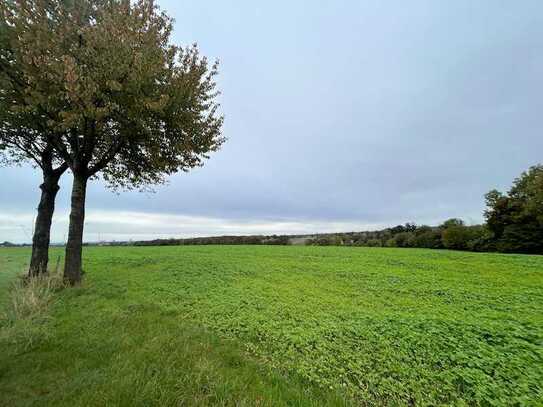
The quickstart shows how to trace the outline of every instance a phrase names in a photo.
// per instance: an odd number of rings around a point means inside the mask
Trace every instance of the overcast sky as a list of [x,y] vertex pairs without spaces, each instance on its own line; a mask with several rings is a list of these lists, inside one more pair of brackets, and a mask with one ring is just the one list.
[[[407,222],[436,224],[450,217],[461,217],[472,223],[482,221],[483,195],[492,188],[506,189],[520,172],[543,160],[543,1],[506,1],[438,0],[419,1],[345,0],[323,1],[194,1],[162,0],[157,3],[176,19],[173,41],[184,46],[197,41],[204,55],[221,60],[220,86],[227,142],[202,168],[173,177],[153,194],[130,193],[112,194],[99,181],[91,184],[87,198],[86,241],[228,234],[325,232],[371,229]],[[39,173],[31,168],[0,168],[0,241],[29,242],[34,214],[39,198]],[[64,176],[53,228],[53,241],[62,241],[66,234],[71,174]]]

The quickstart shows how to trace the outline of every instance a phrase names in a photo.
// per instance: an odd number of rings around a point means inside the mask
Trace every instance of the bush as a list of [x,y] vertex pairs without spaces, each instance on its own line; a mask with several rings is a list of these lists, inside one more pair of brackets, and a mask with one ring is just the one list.
[[485,237],[486,231],[483,226],[478,225],[476,226],[451,226],[442,231],[442,242],[444,247],[448,249],[463,250],[476,250],[476,247],[483,248],[487,238]]
[[495,247],[492,242],[492,235],[485,226],[481,225],[474,226],[470,226],[470,239],[467,243],[467,249],[471,251],[483,252],[484,251],[495,251]]
[[452,227],[460,227],[465,226],[465,224],[463,220],[456,218],[452,218],[447,220],[440,226],[442,229],[446,229]]
[[397,234],[396,234],[393,239],[395,240],[395,247],[409,247],[409,241],[412,235],[408,232],[402,232]]
[[382,247],[382,242],[378,239],[371,239],[366,242],[366,246],[371,247]]
[[526,222],[525,224],[512,224],[505,226],[502,236],[496,243],[497,247],[500,252],[513,253],[536,253],[543,254],[543,228],[533,223]]
[[385,243],[385,246],[388,247],[397,247],[396,242],[397,241],[393,238],[388,239]]
[[436,249],[443,248],[442,239],[442,232],[438,229],[434,229],[430,228],[417,233],[410,242],[413,247],[427,248],[431,248]]
[[470,239],[469,230],[464,226],[451,226],[442,231],[442,242],[444,247],[448,249],[463,250],[467,249],[467,243]]

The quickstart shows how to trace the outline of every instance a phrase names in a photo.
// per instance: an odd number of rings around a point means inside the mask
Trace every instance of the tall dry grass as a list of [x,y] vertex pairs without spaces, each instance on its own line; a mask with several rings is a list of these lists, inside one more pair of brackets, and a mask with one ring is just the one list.
[[60,273],[57,266],[54,271],[35,277],[22,276],[15,281],[9,292],[9,300],[4,310],[0,311],[0,340],[9,342],[24,348],[32,347],[49,336],[45,325],[49,319],[49,308],[56,298],[55,294],[65,286],[61,271]]

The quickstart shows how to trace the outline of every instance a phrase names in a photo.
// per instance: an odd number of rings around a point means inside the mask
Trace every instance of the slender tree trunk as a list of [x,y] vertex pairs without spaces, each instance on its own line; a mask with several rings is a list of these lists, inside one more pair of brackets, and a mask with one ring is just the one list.
[[72,285],[78,284],[81,280],[82,254],[82,246],[85,211],[85,201],[86,195],[87,177],[74,173],[71,201],[71,208],[69,230],[68,239],[66,249],[64,275],[64,279]]
[[60,189],[58,183],[60,175],[44,173],[44,182],[40,185],[41,193],[41,197],[38,209],[34,232],[31,259],[29,270],[29,276],[35,276],[47,272],[49,246],[50,240],[50,233],[55,204],[55,199],[57,194]]

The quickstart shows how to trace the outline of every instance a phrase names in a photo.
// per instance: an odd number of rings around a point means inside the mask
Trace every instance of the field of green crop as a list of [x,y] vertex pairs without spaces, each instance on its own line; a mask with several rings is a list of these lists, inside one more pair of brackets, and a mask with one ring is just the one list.
[[[336,247],[193,246],[175,247],[86,248],[85,253],[85,281],[82,287],[60,291],[30,340],[4,321],[0,338],[0,405],[344,405],[542,405],[543,395],[543,256],[484,254],[432,250]],[[0,305],[7,306],[8,286],[23,269],[29,253],[23,249],[0,249]]]

